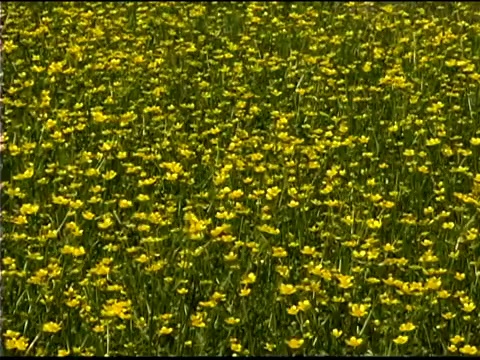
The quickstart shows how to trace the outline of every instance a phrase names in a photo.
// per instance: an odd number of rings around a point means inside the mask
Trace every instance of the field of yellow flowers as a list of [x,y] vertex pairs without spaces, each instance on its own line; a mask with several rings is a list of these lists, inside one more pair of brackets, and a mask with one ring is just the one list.
[[90,2],[2,3],[3,138],[1,275],[2,283],[2,352],[7,355],[208,355],[322,354],[409,355],[480,354],[480,111],[480,7],[474,3],[211,2],[207,3],[132,2],[114,3]]

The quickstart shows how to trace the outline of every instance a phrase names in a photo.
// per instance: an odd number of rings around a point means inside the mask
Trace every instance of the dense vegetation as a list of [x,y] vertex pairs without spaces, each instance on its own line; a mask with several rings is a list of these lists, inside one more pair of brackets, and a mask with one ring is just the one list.
[[430,355],[480,353],[479,286],[480,133],[479,106],[480,11],[475,3],[342,3],[242,2],[198,3],[10,2],[3,4],[3,115],[4,141],[2,179],[2,337],[4,353],[12,355],[201,355],[321,354]]

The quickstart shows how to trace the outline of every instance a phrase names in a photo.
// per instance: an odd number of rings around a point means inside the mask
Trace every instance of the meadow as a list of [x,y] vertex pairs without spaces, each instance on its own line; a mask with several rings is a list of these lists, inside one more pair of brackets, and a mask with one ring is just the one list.
[[476,355],[480,354],[480,212],[480,5],[467,2],[374,2],[111,2],[2,2],[3,141],[1,191],[1,283],[1,331],[3,355],[79,355],[83,356],[148,355]]

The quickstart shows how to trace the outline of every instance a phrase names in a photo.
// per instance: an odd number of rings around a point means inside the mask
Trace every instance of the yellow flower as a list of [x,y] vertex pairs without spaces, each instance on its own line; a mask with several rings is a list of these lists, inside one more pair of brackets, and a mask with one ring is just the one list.
[[475,146],[479,146],[480,144],[480,138],[470,138],[472,139],[470,141],[471,145]]
[[251,289],[247,287],[248,288],[245,288],[241,289],[240,294],[240,296],[244,297],[249,295],[251,293]]
[[85,255],[85,250],[83,246],[81,246],[77,248],[73,248],[72,253],[72,255],[76,257]]
[[366,315],[367,313],[368,306],[367,306],[363,304],[351,304],[350,308],[350,314],[355,317],[362,317]]
[[313,255],[317,252],[316,251],[315,247],[305,246],[304,247],[301,251],[302,254],[307,255]]
[[426,144],[426,146],[433,146],[437,145],[441,143],[441,140],[437,138],[430,138],[432,139],[427,139]]
[[363,65],[362,69],[363,71],[368,73],[369,72],[371,71],[371,67],[372,63],[368,61]]
[[229,195],[229,196],[232,200],[237,199],[243,196],[244,194],[245,193],[241,190],[236,190],[232,191]]
[[103,325],[96,325],[92,330],[97,333],[103,332],[105,329]]
[[20,213],[23,215],[31,215],[37,213],[39,209],[39,205],[27,204],[23,204],[20,209]]
[[158,332],[159,335],[168,335],[172,333],[173,332],[173,328],[162,326],[162,327]]
[[345,341],[347,345],[352,347],[356,347],[360,346],[363,342],[363,339],[352,336],[350,339],[345,340]]
[[238,256],[233,252],[229,252],[229,254],[228,255],[224,255],[225,262],[226,261],[232,261],[236,260]]
[[466,276],[465,273],[462,273],[456,272],[455,277],[455,279],[459,281],[463,281],[464,280]]
[[103,305],[103,309],[101,311],[102,316],[109,317],[118,317],[122,319],[127,319],[131,318],[131,314],[129,313],[131,305],[131,300],[124,301],[112,300],[108,300],[106,304]]
[[399,336],[393,340],[394,343],[398,345],[400,345],[404,344],[408,341],[409,337],[407,336],[403,336],[401,335]]
[[212,308],[216,306],[218,304],[215,301],[211,300],[209,301],[205,301],[207,302],[201,301],[200,300],[199,305],[202,307],[207,307]]
[[304,339],[301,339],[293,338],[287,341],[286,340],[286,345],[287,344],[289,348],[294,349],[299,349],[304,343]]
[[450,313],[452,312],[448,312],[440,315],[442,316],[442,317],[447,320],[450,320],[456,317],[456,314]]
[[415,151],[412,149],[406,149],[403,153],[403,155],[407,157],[411,157],[415,155]]
[[305,300],[303,301],[299,301],[298,306],[299,309],[304,312],[311,308],[311,304],[309,300]]
[[138,201],[143,202],[150,200],[150,197],[148,195],[144,194],[139,194],[136,198]]
[[108,172],[102,175],[102,178],[108,181],[109,180],[110,180],[116,177],[117,173],[115,171],[111,170],[108,171]]
[[51,333],[55,333],[61,330],[61,325],[58,324],[54,322],[48,322],[43,325],[42,330],[45,332]]
[[240,321],[240,319],[238,318],[230,317],[226,319],[225,318],[225,322],[230,325],[235,325],[239,323]]
[[299,202],[294,200],[292,200],[286,205],[292,208],[298,207],[299,206]]
[[459,349],[459,351],[463,354],[472,355],[476,355],[477,353],[477,349],[475,346],[467,345],[466,345]]
[[367,219],[367,226],[372,229],[378,229],[382,227],[382,220],[371,219]]
[[140,255],[139,257],[135,258],[135,261],[142,263],[144,263],[148,261],[149,261],[149,257],[145,254]]
[[97,226],[101,229],[106,229],[112,226],[113,224],[113,219],[108,216],[106,216],[103,220],[103,221],[98,223]]
[[454,337],[450,338],[450,342],[455,345],[456,345],[460,343],[465,341],[465,338],[463,336],[455,335]]
[[442,282],[441,278],[433,277],[432,277],[428,279],[426,285],[425,283],[425,288],[427,289],[438,290],[440,287],[442,283]]
[[476,305],[472,302],[467,303],[463,304],[463,306],[462,310],[466,312],[472,312],[476,307]]
[[337,275],[337,279],[339,282],[339,287],[343,289],[345,289],[349,288],[353,286],[352,281],[354,277],[349,275]]
[[162,320],[167,322],[173,318],[173,314],[171,313],[165,313],[161,315],[160,316],[160,317]]
[[203,316],[202,314],[198,314],[196,315],[191,315],[191,320],[193,328],[194,327],[202,328],[206,326],[205,322],[203,320]]
[[445,229],[453,229],[455,225],[453,222],[446,222],[442,224],[442,228]]
[[264,349],[265,349],[270,352],[272,352],[276,347],[276,345],[274,344],[266,343],[264,347]]
[[242,345],[237,343],[232,343],[230,346],[232,351],[237,352],[241,352],[242,348]]
[[7,338],[5,341],[5,346],[7,350],[13,350],[17,349],[17,343],[18,339],[14,338]]
[[133,205],[132,201],[126,200],[127,199],[122,199],[120,200],[119,200],[118,204],[120,208],[128,208],[132,206],[133,206]]
[[446,290],[440,290],[439,292],[438,290],[438,294],[437,292],[439,298],[445,299],[449,297],[450,297],[450,293]]
[[284,284],[282,283],[279,288],[281,294],[284,295],[291,295],[295,293],[296,291],[296,289],[294,285],[290,284]]
[[273,247],[273,252],[272,256],[275,257],[287,257],[288,255],[287,251],[284,248],[280,247]]
[[70,353],[71,352],[65,349],[59,349],[58,352],[57,356],[60,357],[64,357],[69,355]]
[[86,220],[92,220],[95,216],[95,214],[89,211],[84,211],[86,212],[82,212],[82,217]]
[[5,341],[5,346],[7,350],[14,350],[25,351],[28,347],[28,339],[24,337],[18,337],[20,338],[13,337],[15,338],[7,338]]
[[65,254],[70,254],[72,253],[74,248],[72,246],[68,245],[64,245],[64,246],[61,251],[62,254],[67,255]]
[[221,301],[225,301],[226,299],[226,295],[222,293],[218,292],[214,292],[214,293],[211,297],[212,300],[217,302]]
[[415,329],[416,329],[416,325],[410,322],[406,323],[404,323],[400,325],[399,330],[403,332],[407,332],[412,331]]
[[7,330],[4,335],[5,337],[10,338],[18,338],[20,336],[20,332],[13,331],[11,330]]
[[331,333],[332,333],[332,334],[335,338],[339,338],[343,333],[343,331],[336,328],[334,329],[333,329]]
[[241,284],[251,284],[255,283],[257,277],[256,276],[254,273],[250,272],[247,276],[245,276],[243,280],[242,279]]
[[450,345],[447,347],[448,351],[453,352],[457,352],[458,350],[457,346],[456,346],[452,344],[453,345]]
[[293,305],[287,309],[287,313],[290,315],[297,315],[300,310],[297,306]]

